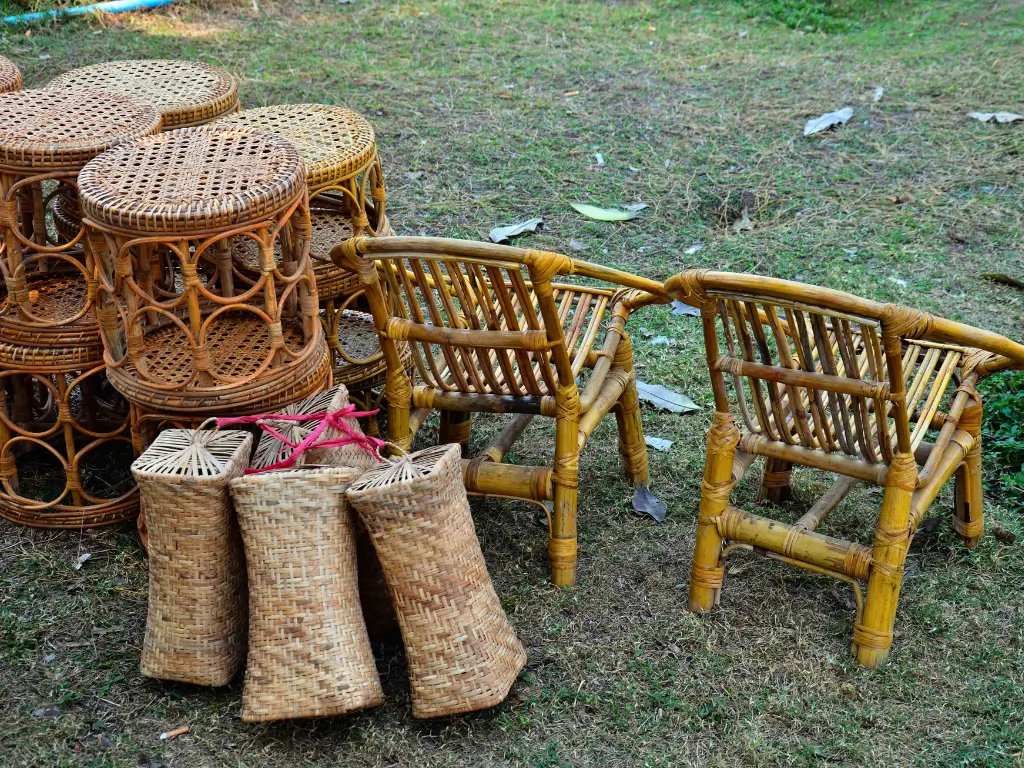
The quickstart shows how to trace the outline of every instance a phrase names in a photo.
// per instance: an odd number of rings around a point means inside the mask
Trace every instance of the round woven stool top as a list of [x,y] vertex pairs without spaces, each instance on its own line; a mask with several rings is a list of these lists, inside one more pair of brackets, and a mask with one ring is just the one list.
[[0,56],[0,93],[18,90],[22,87],[22,77],[20,71],[14,63],[5,57]]
[[128,95],[151,104],[161,112],[165,130],[205,124],[238,109],[238,80],[228,72],[220,68],[198,62],[175,60],[130,60],[105,62],[69,71],[54,79],[48,88],[57,89],[88,89]]
[[187,234],[235,226],[274,215],[293,203],[305,190],[305,170],[296,147],[279,136],[236,127],[205,126],[162,133],[104,154],[88,164],[79,175],[79,193],[83,215],[95,224],[133,232]]
[[159,130],[161,125],[160,114],[151,106],[123,96],[95,91],[59,92],[51,90],[25,90],[0,94],[0,166],[41,172],[57,169],[78,169],[103,152],[120,144],[147,136]]
[[318,187],[347,179],[364,167],[375,155],[375,136],[371,125],[366,119],[354,111],[338,106],[313,104],[271,106],[246,110],[218,121],[218,125],[238,125],[273,133],[284,137],[297,147],[307,167],[307,183],[312,193]]

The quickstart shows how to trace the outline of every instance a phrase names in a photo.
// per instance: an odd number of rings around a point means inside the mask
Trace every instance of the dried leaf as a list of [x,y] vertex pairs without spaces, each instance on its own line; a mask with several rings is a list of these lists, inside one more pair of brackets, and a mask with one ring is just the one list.
[[495,243],[499,243],[504,242],[527,231],[534,232],[543,224],[543,218],[537,217],[515,224],[502,227],[497,227],[491,230],[489,234],[490,240]]
[[685,249],[684,253],[688,255],[693,255],[704,249],[704,243],[696,243]]
[[604,158],[602,153],[598,152],[594,154],[594,156],[597,167],[602,167],[606,165]]
[[1004,273],[986,273],[981,275],[982,278],[1021,289],[1024,289],[1024,280],[1016,278]]
[[81,569],[85,562],[91,558],[92,554],[87,552],[79,555],[73,567],[76,571]]
[[996,539],[1002,543],[1009,545],[1015,544],[1017,540],[1016,534],[1011,531],[998,527],[994,527],[992,531]]
[[639,214],[640,210],[624,210],[601,208],[586,204],[572,203],[571,206],[577,211],[587,217],[595,220],[604,221],[626,221],[636,218]]
[[839,110],[821,115],[821,116],[807,121],[803,133],[804,137],[816,134],[823,131],[829,130],[835,126],[844,124],[852,118],[853,114],[853,109],[848,107]]
[[951,241],[955,243],[964,245],[969,244],[970,241],[968,236],[953,229],[948,229],[946,235]]
[[886,90],[880,86],[875,89],[873,97],[873,101],[876,103],[880,102]]
[[914,199],[913,195],[909,193],[900,193],[899,195],[893,196],[889,196],[885,199],[889,202],[896,205],[900,205],[912,202]]
[[672,302],[671,306],[673,315],[696,316],[700,316],[701,311],[697,308],[677,300]]
[[666,346],[670,345],[670,340],[668,336],[660,335],[662,336],[657,336],[651,339],[651,344],[655,345],[659,345]]
[[667,515],[667,505],[644,486],[638,486],[633,494],[632,505],[636,512],[650,515],[656,522],[663,522]]
[[689,413],[699,411],[700,407],[693,402],[687,395],[675,392],[661,385],[653,385],[638,380],[636,383],[639,399],[647,402],[658,408],[676,413]]
[[645,209],[649,207],[649,205],[645,203],[640,202],[623,206],[624,210],[633,212],[637,212]]
[[411,181],[415,181],[418,180],[424,176],[424,172],[420,171],[415,172],[407,172],[404,174],[407,179]]
[[38,718],[53,718],[58,716],[61,714],[61,710],[57,707],[53,707],[49,708],[42,708],[33,710],[32,715]]
[[749,231],[754,229],[753,221],[751,221],[748,209],[744,207],[741,212],[741,217],[737,221],[733,223],[732,228],[734,233],[738,234],[743,231]]
[[979,112],[971,112],[968,116],[981,122],[988,122],[994,119],[999,124],[1011,123],[1020,120],[1024,120],[1024,115],[1008,112],[983,113]]
[[588,246],[580,241],[574,240],[569,240],[569,248],[577,252],[586,250]]
[[656,437],[645,435],[645,441],[646,445],[659,451],[664,452],[669,452],[674,442],[674,441]]

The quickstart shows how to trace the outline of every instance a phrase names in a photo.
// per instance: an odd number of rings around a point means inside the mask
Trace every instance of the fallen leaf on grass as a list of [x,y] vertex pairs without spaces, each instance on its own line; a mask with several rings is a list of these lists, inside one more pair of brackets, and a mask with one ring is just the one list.
[[577,252],[586,250],[588,245],[576,240],[569,240],[569,248]]
[[594,154],[594,156],[596,163],[596,167],[602,167],[606,165],[604,158],[602,153],[598,152]]
[[649,403],[658,408],[676,413],[689,413],[699,411],[700,407],[691,400],[687,395],[675,392],[661,385],[654,385],[638,380],[636,383],[639,399]]
[[697,308],[677,300],[674,300],[671,305],[673,315],[696,316],[701,316],[701,311]]
[[688,255],[693,255],[704,249],[704,243],[696,243],[685,249],[684,253]]
[[57,707],[52,707],[48,708],[40,708],[32,711],[32,716],[39,718],[51,718],[59,716],[61,714],[61,710]]
[[667,505],[647,488],[643,486],[638,486],[635,491],[632,501],[632,506],[636,512],[648,514],[657,522],[663,522],[667,515]]
[[1011,123],[1020,120],[1024,120],[1024,115],[1008,112],[983,113],[981,112],[972,112],[967,115],[978,121],[986,123],[994,119],[998,123],[1002,124]]
[[564,91],[564,97],[569,98],[579,95],[580,91],[576,90],[572,90],[568,91]]
[[737,221],[733,223],[732,228],[734,233],[738,234],[743,231],[750,231],[754,229],[754,225],[750,218],[748,210],[745,206],[741,212],[741,217]]
[[910,193],[900,193],[899,195],[891,196],[887,196],[887,201],[896,205],[900,205],[912,202],[914,199]]
[[658,345],[669,346],[671,342],[670,341],[669,337],[663,335],[661,336],[657,336],[651,339],[651,344]]
[[852,118],[853,114],[853,109],[849,107],[832,112],[824,114],[819,117],[808,120],[804,128],[804,136],[810,136],[830,129],[836,126],[844,124]]
[[876,103],[880,102],[886,90],[880,86],[875,89],[873,97],[873,101]]
[[969,244],[970,241],[968,236],[951,229],[946,232],[948,238],[953,242],[964,245]]
[[1015,544],[1017,540],[1017,535],[1008,530],[998,527],[994,527],[992,531],[996,539],[1002,543],[1009,545]]
[[81,569],[85,562],[91,558],[92,554],[87,552],[79,555],[73,567],[76,571]]
[[1004,273],[986,273],[981,275],[982,278],[995,282],[1011,286],[1020,289],[1024,289],[1024,280],[1016,278]]
[[577,211],[587,217],[595,220],[604,221],[624,221],[631,220],[637,217],[641,209],[648,206],[645,204],[637,204],[642,207],[626,206],[624,210],[605,208],[601,208],[586,204],[572,203],[571,206]]
[[543,218],[537,217],[515,224],[502,227],[497,227],[492,229],[489,234],[490,240],[495,243],[499,243],[504,242],[527,231],[534,232],[543,224]]
[[646,445],[659,451],[664,452],[668,452],[674,443],[674,441],[656,437],[645,435],[645,441]]
[[415,181],[424,176],[424,172],[407,172],[404,174],[407,179],[411,181]]

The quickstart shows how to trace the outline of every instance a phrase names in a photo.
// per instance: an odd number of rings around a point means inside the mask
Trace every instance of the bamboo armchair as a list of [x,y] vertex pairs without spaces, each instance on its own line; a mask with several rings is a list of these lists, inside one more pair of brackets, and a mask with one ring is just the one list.
[[[632,347],[625,325],[630,313],[641,306],[668,302],[660,283],[553,253],[451,239],[408,237],[359,237],[334,247],[334,262],[359,274],[381,341],[387,366],[388,440],[407,450],[431,409],[442,411],[441,442],[469,445],[471,412],[514,413],[518,415],[480,455],[463,463],[464,481],[469,492],[554,503],[549,515],[549,556],[553,583],[562,586],[575,584],[577,565],[577,510],[578,456],[597,424],[610,410],[615,412],[619,430],[619,448],[626,475],[632,483],[645,491],[648,481],[648,462],[636,391]],[[556,419],[554,466],[517,466],[501,461],[536,415]],[[554,283],[554,277],[573,274],[611,283],[613,288]],[[421,383],[414,386],[399,355],[402,343],[412,348],[415,369]]]
[[[897,305],[868,301],[842,292],[757,276],[688,270],[666,281],[666,292],[700,309],[716,408],[707,443],[707,458],[689,596],[689,610],[702,614],[717,604],[723,582],[725,557],[737,549],[751,549],[776,559],[852,583],[858,607],[852,646],[860,664],[877,668],[888,655],[907,550],[920,523],[946,482],[955,475],[954,530],[972,548],[983,534],[980,458],[982,403],[975,385],[985,377],[1004,369],[1024,367],[1024,346],[1001,336]],[[729,505],[730,493],[758,455],[766,459],[760,495],[777,500],[785,496],[793,463],[833,472],[840,478],[794,525],[746,512]],[[885,488],[872,548],[823,535],[815,529],[859,481]],[[741,422],[738,428],[725,383],[732,378]],[[866,601],[860,589],[867,580]]]

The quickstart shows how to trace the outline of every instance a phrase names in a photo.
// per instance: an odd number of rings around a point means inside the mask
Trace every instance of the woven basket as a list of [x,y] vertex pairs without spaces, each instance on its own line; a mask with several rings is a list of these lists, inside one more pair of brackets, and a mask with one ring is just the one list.
[[475,533],[461,471],[461,454],[459,445],[437,446],[366,472],[349,490],[348,496],[374,541],[396,608],[408,659],[413,717],[436,717],[482,709],[501,703],[526,661],[525,652],[502,608],[493,587]]
[[339,715],[383,703],[383,696],[359,602],[355,529],[345,491],[363,470],[335,467],[278,471],[249,475],[230,482],[245,546],[250,587],[249,655],[242,705],[242,720],[253,722]]
[[245,657],[247,618],[244,556],[228,493],[228,481],[242,474],[247,465],[253,437],[242,431],[213,432],[173,429],[162,432],[132,467],[146,509],[149,534],[149,609],[141,665],[143,676],[213,686],[228,684],[240,669]]

